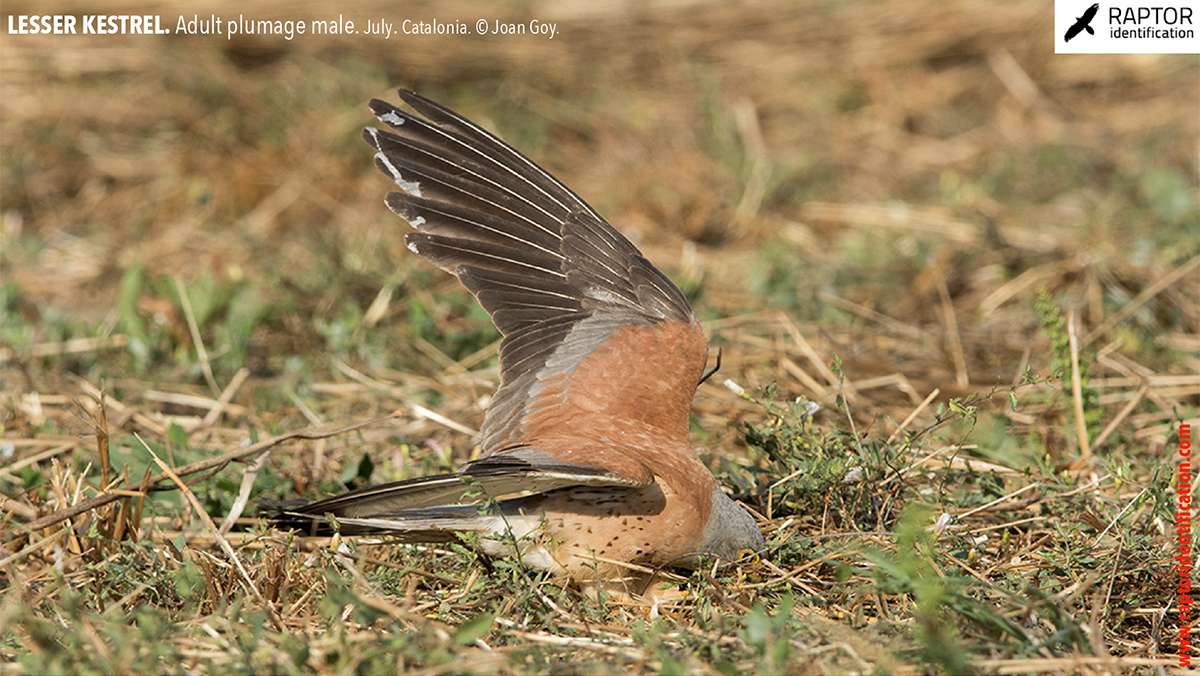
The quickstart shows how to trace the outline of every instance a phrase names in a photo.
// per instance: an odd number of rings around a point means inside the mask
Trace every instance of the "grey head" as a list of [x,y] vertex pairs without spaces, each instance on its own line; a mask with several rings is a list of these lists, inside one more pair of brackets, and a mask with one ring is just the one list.
[[766,541],[757,523],[747,510],[717,488],[713,492],[712,507],[699,551],[704,554],[715,557],[723,564],[730,564],[738,561],[747,549],[761,555],[766,550]]

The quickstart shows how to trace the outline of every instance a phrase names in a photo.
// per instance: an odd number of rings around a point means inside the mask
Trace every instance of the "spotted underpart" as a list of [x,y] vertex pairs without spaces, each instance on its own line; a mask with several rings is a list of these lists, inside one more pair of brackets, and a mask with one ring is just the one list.
[[688,412],[708,356],[704,334],[683,294],[626,239],[572,191],[515,150],[461,116],[409,91],[399,95],[418,115],[375,99],[370,108],[391,130],[366,129],[363,138],[376,150],[375,163],[401,190],[387,194],[386,204],[416,230],[405,237],[409,249],[454,275],[472,292],[500,330],[500,385],[487,410],[481,431],[481,457],[456,472],[370,488],[314,503],[278,516],[278,524],[315,531],[329,528],[324,516],[332,514],[343,534],[386,531],[403,541],[446,541],[461,532],[475,532],[485,553],[518,555],[528,565],[565,574],[578,581],[630,578],[632,566],[651,571],[667,566],[697,566],[701,555],[732,563],[747,549],[762,551],[766,543],[752,516],[720,490],[713,476],[688,446]]

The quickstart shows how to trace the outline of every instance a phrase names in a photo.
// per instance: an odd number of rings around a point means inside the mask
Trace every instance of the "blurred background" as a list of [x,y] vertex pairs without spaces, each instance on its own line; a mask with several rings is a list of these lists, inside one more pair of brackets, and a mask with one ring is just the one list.
[[[1050,375],[1050,339],[1040,335],[1035,299],[1043,288],[1078,325],[1087,349],[1146,354],[1148,373],[1196,373],[1197,132],[1200,122],[1200,72],[1195,56],[1054,56],[1052,7],[1044,1],[759,2],[390,3],[256,3],[194,2],[181,17],[374,22],[551,23],[556,35],[241,36],[5,36],[0,63],[0,129],[5,391],[72,392],[76,376],[139,390],[145,380],[220,392],[242,368],[260,385],[347,377],[329,362],[431,376],[466,371],[492,357],[497,336],[465,292],[402,247],[406,225],[382,205],[390,183],[375,170],[360,130],[373,122],[365,102],[411,87],[493,130],[590,201],[683,287],[708,325],[713,346],[728,345],[723,373],[752,388],[777,380],[786,392],[830,404],[837,389],[827,365],[836,353],[869,421],[890,405],[910,406],[938,388],[940,400],[1018,381],[1024,370]],[[173,3],[9,3],[5,13],[152,13],[174,32],[183,6]],[[1110,322],[1138,294],[1173,272],[1181,279]],[[464,402],[467,426],[478,426],[489,382]],[[29,412],[14,403],[9,430]]]
[[[0,60],[4,303],[3,343],[12,351],[83,335],[109,341],[134,361],[57,361],[18,377],[7,362],[5,390],[48,387],[67,375],[119,377],[112,368],[179,382],[227,381],[242,366],[261,379],[279,377],[295,355],[352,354],[374,366],[422,370],[429,359],[411,346],[414,329],[452,362],[482,349],[497,337],[452,280],[411,257],[401,244],[407,226],[381,203],[389,184],[373,167],[360,129],[373,123],[365,103],[403,86],[433,98],[492,129],[590,201],[682,286],[707,320],[780,311],[792,322],[816,322],[806,334],[823,362],[838,352],[851,380],[892,378],[881,401],[907,401],[934,389],[956,395],[1017,376],[1036,337],[1035,291],[1043,287],[1075,312],[1082,327],[1095,327],[1197,251],[1197,162],[1200,80],[1195,56],[1054,56],[1052,9],[1046,1],[860,2],[348,3],[330,11],[325,3],[102,3],[11,2],[5,13],[153,13],[173,32],[180,16],[295,20],[401,21],[552,23],[557,35],[244,36],[5,36]],[[1124,319],[1121,325],[1166,352],[1186,345],[1198,325],[1194,273],[1185,294],[1171,288]],[[724,363],[754,384],[781,378],[790,390],[827,401],[829,384],[805,357],[771,362],[788,373],[741,374],[737,350]],[[178,295],[190,288],[209,362],[200,365]],[[787,333],[773,317],[769,334]]]

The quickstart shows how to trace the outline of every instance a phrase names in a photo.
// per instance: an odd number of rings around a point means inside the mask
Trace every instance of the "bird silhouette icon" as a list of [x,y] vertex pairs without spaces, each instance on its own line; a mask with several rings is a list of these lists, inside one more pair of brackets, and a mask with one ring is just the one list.
[[1069,42],[1081,32],[1085,30],[1091,35],[1095,34],[1093,29],[1090,25],[1099,10],[1099,3],[1094,3],[1083,13],[1067,31],[1064,38],[1064,42]]
[[728,564],[761,553],[767,544],[751,513],[728,496],[689,446],[689,407],[707,361],[707,341],[688,302],[678,288],[585,201],[529,159],[467,119],[408,90],[399,95],[419,116],[380,100],[369,102],[374,115],[392,131],[365,128],[364,139],[376,150],[375,165],[401,188],[387,195],[386,204],[417,231],[406,235],[407,248],[456,276],[486,310],[504,337],[499,348],[500,384],[484,415],[479,457],[453,473],[418,478],[362,489],[288,510],[275,517],[275,524],[316,534],[338,530],[341,534],[388,533],[400,542],[455,542],[458,533],[476,533],[476,547],[491,556],[515,555],[527,566],[563,575],[581,584],[643,591],[653,580],[653,572],[669,566],[696,568],[704,558]]

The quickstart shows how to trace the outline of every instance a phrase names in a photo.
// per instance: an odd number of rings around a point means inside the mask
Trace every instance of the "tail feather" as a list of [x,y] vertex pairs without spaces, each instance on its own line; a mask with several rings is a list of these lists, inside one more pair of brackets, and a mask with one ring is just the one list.
[[275,517],[275,523],[282,527],[300,531],[308,535],[330,535],[336,532],[346,535],[385,534],[396,541],[411,543],[430,543],[455,541],[457,532],[490,533],[503,528],[504,519],[498,515],[484,512],[477,505],[450,505],[423,509],[404,510],[393,514],[357,517],[339,517],[335,514],[314,514],[310,512],[285,512]]
[[370,487],[288,509],[273,517],[272,522],[276,527],[320,534],[332,533],[328,515],[338,521],[341,532],[349,534],[383,531],[404,533],[400,537],[407,542],[450,540],[443,532],[457,530],[483,532],[490,524],[477,519],[496,518],[495,513],[480,511],[488,501],[495,501],[503,514],[517,513],[519,498],[569,487],[581,486],[632,487],[643,484],[595,468],[556,461],[540,451],[530,448],[514,448],[502,455],[485,457],[470,463],[457,473],[434,475]]

